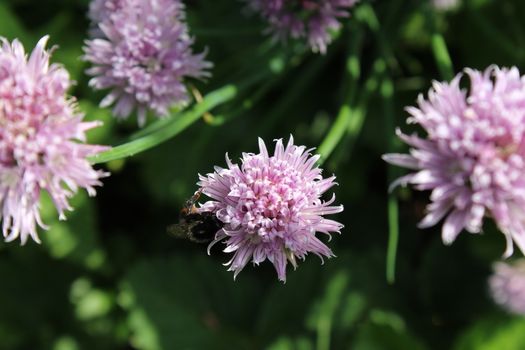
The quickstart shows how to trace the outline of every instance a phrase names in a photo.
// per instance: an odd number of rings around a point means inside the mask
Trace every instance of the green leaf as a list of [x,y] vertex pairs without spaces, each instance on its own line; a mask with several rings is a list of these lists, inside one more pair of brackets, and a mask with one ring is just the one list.
[[[121,304],[129,312],[128,323],[133,333],[132,345],[143,350],[168,349],[225,349],[238,348],[243,341],[243,337],[232,330],[228,320],[228,313],[237,310],[249,311],[246,297],[222,266],[211,261],[209,257],[195,258],[178,256],[168,259],[145,260],[132,267],[124,279],[120,296]],[[202,278],[209,275],[210,279]],[[224,303],[224,309],[219,305]]]
[[438,67],[443,80],[450,81],[454,76],[454,71],[449,53],[447,48],[446,43],[442,35],[438,33],[434,33],[431,40],[432,50]]
[[26,30],[16,16],[14,15],[9,6],[6,2],[0,2],[0,35],[9,39],[10,40],[17,38],[25,45],[32,43],[32,36]]
[[0,345],[1,349],[24,349],[49,348],[51,339],[49,335],[58,332],[66,332],[72,328],[70,324],[70,305],[67,298],[70,282],[76,272],[70,266],[53,261],[43,254],[39,245],[29,241],[26,246],[22,247],[15,243],[10,245],[8,254],[3,254],[0,258],[0,274],[2,278],[2,286],[0,293]]
[[149,134],[137,139],[116,147],[110,150],[91,157],[90,161],[95,164],[132,156],[140,152],[144,151],[164,142],[177,135],[199,119],[203,114],[220,104],[230,100],[235,97],[237,90],[233,85],[229,85],[208,94],[201,103],[197,103],[189,110],[172,116],[169,123],[163,120],[158,121],[157,123],[162,123],[162,128],[157,128]]
[[512,317],[490,316],[478,321],[467,330],[457,341],[453,350],[522,350],[525,343],[525,319],[518,317]]
[[354,350],[423,350],[427,348],[419,341],[405,330],[396,329],[395,325],[397,321],[392,324],[377,323],[371,320],[362,326],[361,326],[350,348]]
[[70,298],[75,307],[75,313],[77,318],[84,321],[96,319],[108,315],[115,303],[113,296],[106,291],[100,289],[94,288],[89,280],[85,278],[80,278],[73,282],[71,287]]
[[288,337],[282,337],[277,340],[265,349],[270,350],[314,350],[314,346],[311,340],[307,338],[303,337],[292,339]]
[[43,220],[51,228],[47,231],[41,231],[39,235],[42,241],[43,248],[48,250],[50,255],[57,259],[63,259],[80,264],[88,268],[93,269],[101,267],[105,261],[106,254],[99,245],[95,210],[93,206],[94,199],[90,197],[82,190],[70,200],[71,207],[75,208],[73,212],[66,213],[67,221],[60,221],[53,203],[48,195],[44,194],[41,199],[42,215]]

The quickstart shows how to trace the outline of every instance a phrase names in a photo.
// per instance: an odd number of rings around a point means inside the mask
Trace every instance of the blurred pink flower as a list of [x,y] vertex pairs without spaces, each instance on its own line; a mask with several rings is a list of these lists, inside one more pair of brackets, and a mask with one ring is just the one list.
[[100,37],[104,37],[104,33],[99,26],[101,23],[110,19],[111,14],[121,10],[123,6],[127,0],[92,0],[89,7],[88,16],[91,21],[91,26],[89,34],[93,38]]
[[270,30],[278,39],[284,39],[288,37],[297,38],[306,38],[311,48],[315,52],[325,53],[328,45],[332,40],[331,32],[339,30],[341,26],[339,18],[349,17],[348,10],[353,7],[358,0],[294,0],[290,1],[282,0],[248,0],[249,6],[254,12],[258,12],[261,16],[269,22]]
[[434,83],[426,99],[419,95],[418,106],[406,109],[411,116],[407,122],[421,125],[428,135],[423,138],[413,135],[406,135],[398,131],[398,136],[411,147],[410,154],[387,154],[383,158],[390,163],[417,171],[399,179],[392,185],[412,183],[417,190],[431,190],[430,203],[427,208],[428,213],[419,225],[423,228],[433,226],[443,218],[442,239],[447,244],[452,243],[463,229],[471,233],[480,233],[484,216],[492,217],[507,239],[507,247],[504,256],[509,257],[513,251],[513,241],[525,253],[525,147],[524,139],[525,123],[525,79],[515,67],[509,69],[492,66],[482,72],[466,68],[466,73],[470,80],[470,92],[459,88],[462,75],[458,75],[449,83]]
[[516,262],[511,264],[499,262],[494,265],[494,273],[489,279],[489,285],[491,294],[495,302],[501,306],[509,312],[521,315],[525,315],[525,259],[521,259]]
[[450,10],[456,8],[460,5],[460,0],[432,0],[432,4],[434,8],[441,11],[445,11]]
[[94,65],[86,72],[93,77],[89,85],[98,90],[111,89],[110,93],[101,101],[101,106],[106,107],[115,104],[113,111],[117,117],[127,118],[135,108],[138,113],[138,121],[141,126],[145,123],[147,110],[152,110],[158,117],[167,116],[171,106],[184,107],[190,100],[184,83],[187,78],[201,78],[211,76],[207,71],[212,65],[204,60],[205,53],[193,54],[191,48],[194,40],[189,36],[185,18],[184,5],[178,0],[96,0],[92,5],[90,15],[92,19],[101,21],[98,25],[101,32],[92,34],[94,38],[86,42],[84,59]]
[[29,236],[38,243],[39,241],[35,225],[45,228],[39,213],[39,200],[42,189],[47,191],[54,203],[61,219],[65,219],[64,210],[72,210],[67,200],[81,187],[85,188],[90,195],[95,195],[94,186],[101,184],[99,178],[107,174],[94,170],[85,158],[106,149],[106,147],[84,144],[86,130],[99,126],[99,122],[82,122],[83,115],[76,111],[74,101],[66,96],[66,92],[72,83],[67,72],[62,66],[49,63],[50,53],[45,48],[48,36],[41,39],[28,58],[20,42],[15,40],[11,45],[5,38],[1,38],[0,57],[0,216],[3,221],[2,230],[6,241],[13,241],[19,237],[23,245]]
[[109,19],[110,15],[122,9],[123,6],[127,0],[93,0],[90,4],[89,8],[88,17],[93,23],[97,25]]
[[200,212],[214,212],[219,220],[224,223],[224,227],[216,233],[215,240],[210,246],[223,239],[226,245],[225,252],[235,254],[228,263],[230,271],[234,271],[234,278],[250,260],[257,265],[267,259],[274,264],[279,280],[286,281],[286,266],[288,261],[296,268],[296,258],[305,259],[307,253],[311,252],[321,257],[333,257],[331,250],[314,235],[318,232],[328,234],[341,231],[343,224],[322,217],[343,211],[343,206],[331,206],[335,199],[335,194],[327,203],[319,198],[335,184],[333,176],[323,179],[320,168],[315,165],[320,156],[311,154],[304,146],[295,146],[291,136],[288,143],[284,148],[282,140],[277,140],[274,155],[270,157],[263,140],[259,139],[259,154],[243,153],[240,166],[232,163],[226,154],[227,169],[216,167],[214,173],[199,176],[201,191],[212,199],[200,207]]

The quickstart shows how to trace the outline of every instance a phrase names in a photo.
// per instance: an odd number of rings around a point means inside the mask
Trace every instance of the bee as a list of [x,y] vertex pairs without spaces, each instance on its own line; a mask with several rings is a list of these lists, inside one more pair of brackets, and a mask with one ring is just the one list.
[[171,225],[167,227],[167,232],[177,238],[184,238],[196,243],[208,243],[213,240],[217,231],[221,229],[224,225],[216,216],[214,212],[205,212],[199,213],[195,205],[199,198],[202,192],[199,190],[189,199],[186,202],[180,213],[179,223]]

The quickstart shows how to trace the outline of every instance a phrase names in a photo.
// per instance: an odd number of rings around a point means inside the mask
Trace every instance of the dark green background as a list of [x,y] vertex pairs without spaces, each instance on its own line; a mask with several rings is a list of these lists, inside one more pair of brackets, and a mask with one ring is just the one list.
[[[353,18],[344,20],[344,26],[325,56],[312,54],[300,42],[274,43],[261,33],[265,26],[255,17],[243,17],[243,3],[235,0],[187,1],[188,17],[198,50],[209,49],[208,59],[214,62],[213,79],[195,84],[204,94],[225,84],[257,79],[241,90],[238,98],[213,112],[225,120],[216,127],[199,121],[170,141],[131,158],[106,164],[112,173],[94,199],[81,192],[73,199],[74,211],[61,223],[48,199],[43,196],[43,218],[52,228],[40,234],[43,244],[0,243],[0,349],[305,349],[397,349],[517,350],[525,348],[525,319],[504,314],[490,299],[486,282],[492,263],[501,257],[505,239],[489,221],[482,236],[463,233],[453,245],[445,248],[440,239],[440,227],[420,231],[415,226],[422,216],[429,194],[399,190],[400,241],[396,284],[388,285],[385,278],[385,257],[389,229],[387,223],[387,167],[379,157],[391,147],[394,124],[406,128],[404,107],[414,103],[418,93],[426,93],[433,79],[441,80],[430,46],[431,29],[444,34],[457,73],[464,67],[483,69],[492,64],[523,67],[525,55],[525,3],[521,0],[467,0],[459,10],[445,14],[432,14],[424,1],[408,0],[361,1],[375,9],[380,29],[371,30],[359,6]],[[225,151],[236,161],[242,152],[256,152],[258,135],[268,141],[293,134],[297,143],[315,147],[322,143],[342,104],[350,100],[350,106],[367,106],[362,129],[347,133],[324,165],[326,175],[337,174],[337,200],[346,210],[336,218],[346,226],[329,244],[338,257],[322,263],[311,255],[295,271],[289,270],[286,285],[278,282],[271,263],[246,268],[235,280],[222,264],[230,259],[216,246],[208,257],[205,247],[169,237],[165,232],[166,226],[177,221],[179,208],[196,189],[197,174],[211,172],[214,165],[224,165]],[[118,145],[136,130],[136,120],[116,124],[109,112],[96,107],[104,93],[94,93],[87,87],[86,66],[80,59],[88,25],[86,0],[1,0],[0,5],[0,36],[21,39],[29,51],[43,34],[51,34],[50,45],[58,45],[52,60],[63,63],[77,83],[73,91],[88,119],[104,119],[105,126],[90,133],[91,142]],[[347,55],[358,39],[361,76],[355,89],[348,89]],[[391,104],[380,87],[391,79],[395,87]],[[366,87],[372,92],[367,101],[361,98]]]

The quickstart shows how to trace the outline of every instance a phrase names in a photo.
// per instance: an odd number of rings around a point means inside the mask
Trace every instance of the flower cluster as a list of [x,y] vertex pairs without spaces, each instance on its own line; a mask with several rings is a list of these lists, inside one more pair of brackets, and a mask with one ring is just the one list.
[[216,167],[215,172],[199,178],[201,191],[212,199],[198,208],[202,212],[213,212],[225,226],[216,233],[215,239],[210,246],[219,241],[225,240],[226,247],[224,252],[235,253],[228,264],[235,277],[251,259],[257,265],[267,259],[274,264],[279,279],[285,282],[287,260],[296,268],[296,258],[304,259],[307,253],[311,252],[321,257],[333,257],[331,250],[315,236],[316,232],[328,234],[340,231],[343,225],[335,221],[323,218],[324,215],[339,213],[343,210],[343,206],[332,206],[335,196],[326,202],[320,199],[321,195],[334,185],[335,176],[323,179],[320,168],[315,165],[320,156],[312,156],[304,146],[295,146],[291,136],[285,148],[281,139],[277,140],[274,155],[270,156],[263,140],[259,139],[259,154],[243,153],[242,165],[233,164],[226,154],[227,169]]
[[470,80],[470,92],[460,89],[461,74],[457,76],[449,83],[434,83],[427,99],[420,95],[417,106],[406,109],[411,116],[409,122],[420,124],[428,135],[424,138],[397,132],[401,139],[412,147],[410,154],[389,154],[384,156],[385,160],[393,164],[416,170],[416,172],[398,179],[393,185],[410,183],[420,190],[431,190],[430,203],[427,208],[428,213],[421,223],[420,227],[431,227],[446,216],[442,230],[442,238],[445,243],[452,243],[460,232],[464,229],[471,233],[480,233],[484,216],[492,217],[507,239],[506,257],[513,253],[513,241],[525,252],[525,137],[525,78],[521,76],[517,68],[503,69],[493,66],[482,72],[467,68],[466,73]]
[[494,273],[489,280],[489,285],[491,294],[495,302],[510,312],[521,315],[525,315],[525,260],[522,259],[511,265],[506,263],[499,262],[494,265]]
[[83,115],[76,112],[74,102],[66,97],[66,91],[72,84],[67,72],[63,67],[49,63],[50,55],[44,48],[49,37],[42,37],[29,57],[25,54],[23,46],[16,40],[11,44],[5,39],[1,37],[0,57],[0,217],[3,221],[2,230],[6,241],[12,241],[19,238],[23,245],[29,236],[39,243],[36,226],[46,228],[41,219],[39,212],[39,199],[42,189],[48,192],[63,220],[65,210],[72,210],[67,200],[81,187],[85,188],[91,196],[95,194],[94,186],[100,185],[99,178],[107,174],[92,168],[86,157],[102,151],[105,147],[85,144],[85,131],[101,124],[97,122],[82,122]]
[[86,72],[91,76],[90,85],[96,89],[111,89],[110,93],[101,102],[102,108],[115,104],[113,111],[117,117],[127,118],[135,108],[138,114],[139,126],[145,123],[147,111],[151,110],[158,116],[167,116],[170,106],[184,106],[190,101],[184,81],[188,78],[202,78],[210,75],[206,70],[212,65],[204,60],[205,53],[193,54],[191,48],[193,41],[188,32],[183,4],[178,0],[97,0],[92,4],[90,15],[93,20],[98,22],[100,33],[86,43],[84,59],[94,65]]
[[277,38],[284,39],[288,37],[297,38],[306,38],[310,46],[314,52],[318,52],[325,53],[328,45],[332,39],[330,32],[338,30],[341,26],[339,18],[348,17],[348,10],[356,4],[357,0],[293,0],[289,1],[279,0],[249,0],[249,5],[252,10],[259,13],[265,19],[269,22],[270,30]]

